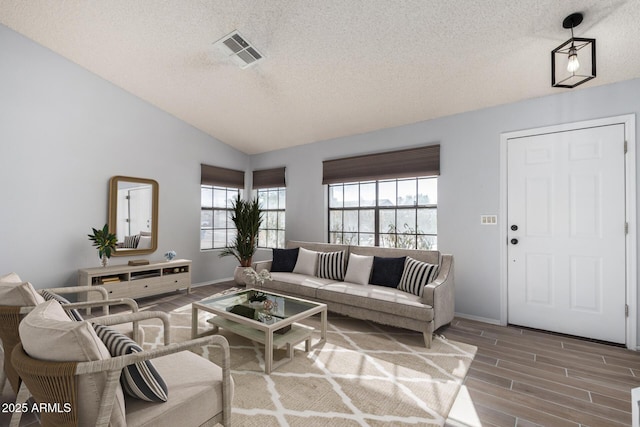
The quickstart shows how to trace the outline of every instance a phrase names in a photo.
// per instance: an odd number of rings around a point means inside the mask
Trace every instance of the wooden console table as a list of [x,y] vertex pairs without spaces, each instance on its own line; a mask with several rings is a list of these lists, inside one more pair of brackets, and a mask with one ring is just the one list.
[[[191,260],[178,259],[173,261],[153,262],[147,265],[132,266],[128,265],[116,265],[104,267],[87,268],[78,270],[78,286],[102,286],[107,289],[110,298],[138,298],[185,289],[191,293]],[[93,292],[83,297],[90,300],[97,299]]]

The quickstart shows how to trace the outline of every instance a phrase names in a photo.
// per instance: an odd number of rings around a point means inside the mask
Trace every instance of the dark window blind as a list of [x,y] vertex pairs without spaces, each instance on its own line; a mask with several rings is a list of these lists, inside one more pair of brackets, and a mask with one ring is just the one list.
[[253,189],[269,188],[286,187],[285,172],[285,167],[253,171]]
[[201,166],[201,185],[208,185],[232,188],[244,188],[244,171],[241,171],[203,164]]
[[426,176],[435,176],[440,174],[440,144],[416,148],[357,156],[332,160],[323,161],[323,184],[328,184],[387,179]]

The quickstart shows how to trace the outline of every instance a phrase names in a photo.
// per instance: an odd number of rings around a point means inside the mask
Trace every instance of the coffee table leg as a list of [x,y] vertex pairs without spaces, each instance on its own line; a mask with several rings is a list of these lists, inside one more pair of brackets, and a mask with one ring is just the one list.
[[294,346],[290,343],[288,343],[287,346],[287,356],[289,361],[293,360],[294,350]]
[[273,361],[273,331],[265,331],[265,373],[270,374],[272,369]]
[[192,307],[192,326],[191,324],[192,329],[191,334],[191,338],[193,339],[197,338],[198,334],[198,310],[196,307]]
[[326,341],[327,327],[327,310],[325,309],[321,314],[321,342],[325,342]]

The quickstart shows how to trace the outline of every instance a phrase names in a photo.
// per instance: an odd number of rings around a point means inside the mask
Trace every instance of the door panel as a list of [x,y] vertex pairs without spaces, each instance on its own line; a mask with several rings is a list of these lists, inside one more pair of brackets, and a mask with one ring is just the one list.
[[508,323],[620,343],[624,343],[626,335],[625,310],[626,297],[625,266],[625,208],[624,125],[620,124],[518,138],[508,139]]
[[602,266],[602,258],[596,257],[583,257],[573,256],[571,259],[571,306],[572,310],[576,310],[589,311],[595,313],[601,312],[602,308],[601,304],[603,289]]
[[553,303],[553,261],[552,257],[546,254],[526,254],[526,273],[525,271],[526,280],[525,284],[526,290],[526,301],[529,305],[540,304],[551,307]]

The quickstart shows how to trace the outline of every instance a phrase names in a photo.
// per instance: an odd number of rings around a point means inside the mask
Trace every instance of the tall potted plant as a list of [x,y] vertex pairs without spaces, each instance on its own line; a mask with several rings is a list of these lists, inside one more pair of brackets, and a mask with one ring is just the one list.
[[238,196],[232,203],[232,210],[231,219],[236,227],[237,233],[232,245],[225,247],[219,255],[221,257],[230,256],[234,256],[240,264],[235,273],[234,278],[238,284],[245,284],[243,272],[245,267],[251,267],[252,262],[252,258],[257,249],[259,228],[263,221],[263,213],[261,209],[257,198],[250,201],[245,201]]
[[109,232],[108,225],[106,223],[102,229],[92,228],[93,234],[89,234],[88,237],[98,249],[98,255],[101,260],[103,268],[107,266],[108,260],[115,249],[117,244],[117,236],[114,234]]

